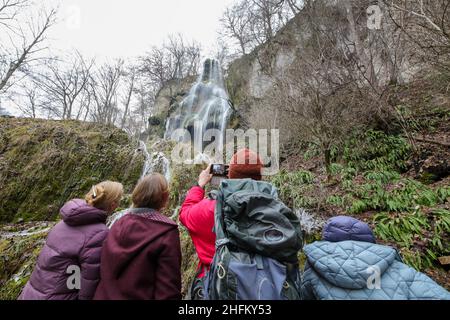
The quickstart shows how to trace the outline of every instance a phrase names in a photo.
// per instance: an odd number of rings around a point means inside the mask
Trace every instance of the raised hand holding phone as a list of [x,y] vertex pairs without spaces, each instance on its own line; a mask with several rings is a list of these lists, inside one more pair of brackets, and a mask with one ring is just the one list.
[[203,171],[202,171],[199,177],[198,181],[198,185],[202,188],[203,188],[208,184],[209,184],[213,177],[214,176],[210,173],[211,171],[211,165],[210,165]]

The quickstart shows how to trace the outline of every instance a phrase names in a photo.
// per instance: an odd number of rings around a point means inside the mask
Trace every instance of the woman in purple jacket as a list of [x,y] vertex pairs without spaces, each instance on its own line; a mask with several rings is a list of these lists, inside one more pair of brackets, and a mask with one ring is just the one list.
[[120,183],[107,181],[94,186],[86,196],[85,200],[77,199],[70,201],[62,207],[60,214],[62,221],[57,224],[49,234],[45,245],[39,256],[36,266],[29,281],[26,285],[19,298],[21,300],[92,300],[100,278],[100,261],[102,245],[108,233],[105,223],[107,218],[117,207],[123,195],[123,187]]

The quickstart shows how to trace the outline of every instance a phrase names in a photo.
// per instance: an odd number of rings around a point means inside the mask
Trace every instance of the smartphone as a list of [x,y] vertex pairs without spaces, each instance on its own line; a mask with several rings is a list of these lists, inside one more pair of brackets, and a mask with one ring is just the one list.
[[229,165],[219,164],[213,164],[211,167],[210,175],[211,173],[213,176],[226,177],[228,176],[229,172]]

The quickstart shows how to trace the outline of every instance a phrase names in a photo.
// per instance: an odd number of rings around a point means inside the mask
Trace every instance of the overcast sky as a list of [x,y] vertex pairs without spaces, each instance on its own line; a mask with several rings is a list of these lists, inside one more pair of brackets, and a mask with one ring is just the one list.
[[[47,34],[48,44],[51,54],[57,56],[67,51],[78,50],[85,56],[95,58],[97,62],[119,58],[133,58],[143,54],[150,49],[152,45],[161,45],[168,35],[180,33],[189,41],[195,40],[201,44],[203,51],[204,58],[213,54],[217,41],[217,35],[220,25],[220,19],[225,9],[237,0],[35,0],[38,5],[42,5],[48,9],[52,7],[58,7],[58,23],[51,28]],[[11,114],[18,114],[17,107],[7,101],[2,104]],[[49,52],[42,52],[46,57]]]
[[44,0],[49,5],[60,4],[59,17],[60,23],[48,34],[52,38],[51,47],[55,51],[75,48],[87,55],[101,58],[112,57],[132,57],[142,54],[152,45],[160,45],[168,34],[182,33],[189,39],[193,39],[201,43],[206,55],[215,44],[220,23],[219,20],[225,8],[236,0],[79,0]]

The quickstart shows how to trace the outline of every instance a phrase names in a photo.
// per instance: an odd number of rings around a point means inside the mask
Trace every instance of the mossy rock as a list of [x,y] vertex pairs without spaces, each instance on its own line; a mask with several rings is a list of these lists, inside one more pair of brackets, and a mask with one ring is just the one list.
[[[26,230],[19,227],[15,230],[9,227],[6,232],[5,227],[1,227],[0,231],[2,238],[0,238],[0,300],[16,300],[20,294],[23,288],[29,279],[34,268],[38,257],[43,246],[49,230],[55,223],[40,223],[36,228]],[[14,232],[18,233],[22,231],[28,231],[29,235],[25,234],[12,237],[4,237],[5,233]]]
[[196,184],[200,173],[206,166],[198,165],[176,164],[172,163],[172,176],[170,190],[170,204],[168,210],[172,211],[182,204],[186,195],[190,188]]
[[194,280],[199,262],[195,249],[190,236],[188,232],[184,227],[180,225],[180,234],[182,257],[182,264],[181,268],[182,278],[182,293],[185,297],[188,293],[193,280]]
[[[165,213],[172,216],[183,202],[187,193],[191,187],[195,185],[198,179],[199,174],[204,168],[204,166],[200,165],[172,164],[172,175],[170,197],[170,204]],[[186,296],[190,288],[192,282],[196,274],[199,261],[195,249],[188,231],[179,223],[180,236],[182,256],[182,265],[181,269],[182,277],[182,290],[183,296]]]
[[79,197],[83,197],[93,185],[105,180],[113,180],[123,183],[126,192],[130,192],[140,176],[144,160],[143,155],[135,153],[136,146],[132,143],[126,133],[114,127],[74,121],[56,121],[21,119],[8,119],[0,118],[0,197],[2,201],[0,205],[0,222],[12,222],[22,219],[26,221],[42,221],[54,220],[57,216],[59,209],[68,199]]

